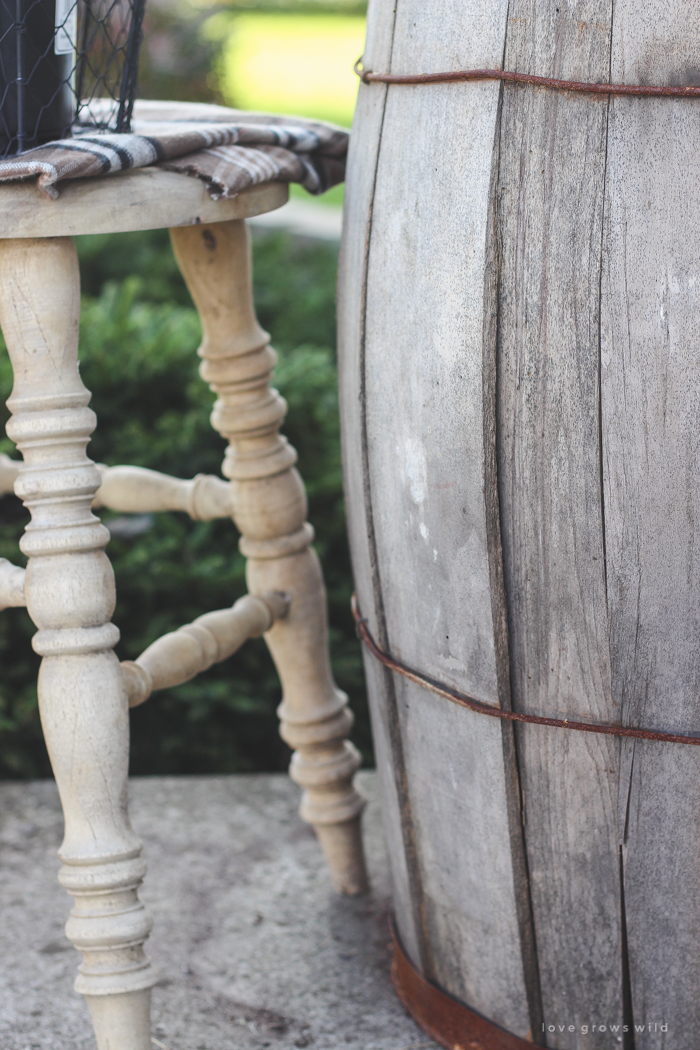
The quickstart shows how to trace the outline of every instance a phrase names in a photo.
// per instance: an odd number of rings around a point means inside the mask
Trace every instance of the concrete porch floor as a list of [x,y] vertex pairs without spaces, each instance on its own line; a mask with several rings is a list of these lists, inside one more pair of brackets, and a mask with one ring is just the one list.
[[[389,877],[374,774],[365,772],[358,779],[370,801],[363,822],[373,890],[364,897],[349,899],[334,895],[314,834],[297,816],[298,790],[283,774],[133,779],[130,788],[132,823],[144,842],[149,868],[142,894],[156,921],[147,948],[162,977],[153,994],[154,1050],[289,1050],[296,1047],[332,1050],[438,1050],[405,1013],[392,991],[389,976]],[[56,880],[63,819],[54,782],[0,783],[0,1049],[5,1050],[92,1050],[94,1043],[85,1005],[71,989],[79,956],[62,933],[70,901]]]

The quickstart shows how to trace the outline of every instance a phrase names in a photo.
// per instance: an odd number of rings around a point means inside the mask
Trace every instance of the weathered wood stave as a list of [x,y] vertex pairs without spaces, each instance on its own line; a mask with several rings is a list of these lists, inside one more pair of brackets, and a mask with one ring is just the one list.
[[[360,606],[378,643],[414,667],[491,702],[525,711],[691,732],[700,727],[700,565],[696,569],[698,416],[696,232],[700,223],[700,193],[693,181],[700,150],[696,102],[597,98],[496,83],[361,86],[349,164],[339,295],[341,406],[350,537]],[[512,728],[456,708],[367,658],[366,665],[394,874],[397,926],[407,952],[429,978],[511,1032],[561,1050],[597,1050],[612,1045],[609,1024],[636,1023],[636,1049],[695,1050],[700,1039],[699,850],[700,755],[691,747],[600,738],[534,726]],[[601,0],[567,3],[383,0],[370,5],[365,68],[400,73],[493,66],[567,79],[637,83],[698,83],[699,5]]]

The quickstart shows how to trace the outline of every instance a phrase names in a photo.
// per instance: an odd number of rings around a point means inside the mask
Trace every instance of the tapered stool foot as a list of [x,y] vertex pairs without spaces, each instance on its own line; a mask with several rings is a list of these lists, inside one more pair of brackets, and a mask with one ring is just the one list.
[[315,825],[315,829],[330,869],[333,885],[337,892],[352,896],[365,892],[369,889],[362,844],[360,816],[354,819],[341,824]]
[[87,1002],[94,1027],[98,1050],[152,1050],[150,1027],[150,988],[146,990],[118,995],[86,996]]

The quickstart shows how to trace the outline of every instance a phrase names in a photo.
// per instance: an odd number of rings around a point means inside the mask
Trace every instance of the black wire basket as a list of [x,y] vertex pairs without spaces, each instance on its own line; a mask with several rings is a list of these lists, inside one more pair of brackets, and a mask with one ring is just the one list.
[[54,140],[88,130],[125,132],[129,130],[135,93],[145,0],[0,0],[0,159]]

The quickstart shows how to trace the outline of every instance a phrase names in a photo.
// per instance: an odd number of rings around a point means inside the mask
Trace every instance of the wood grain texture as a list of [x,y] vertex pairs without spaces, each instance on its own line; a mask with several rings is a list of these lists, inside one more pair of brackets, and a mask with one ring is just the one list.
[[32,182],[19,182],[0,185],[0,236],[7,238],[49,237],[122,232],[183,226],[245,218],[281,207],[288,200],[288,185],[280,183],[269,183],[245,190],[230,200],[213,200],[202,180],[153,167],[121,172],[118,176],[68,180],[61,183],[59,200],[51,200]]
[[[372,212],[378,155],[383,127],[387,91],[385,86],[360,84],[348,155],[342,241],[339,258],[338,297],[338,361],[342,439],[349,453],[343,456],[345,499],[354,577],[360,606],[379,637],[386,638],[381,590],[377,569],[368,474],[364,374],[367,261],[372,228]],[[416,965],[427,966],[425,937],[422,928],[422,888],[415,855],[414,834],[406,789],[403,749],[398,720],[393,679],[388,672],[365,657],[365,666],[377,764],[388,839],[394,898],[394,911],[401,943]],[[367,67],[388,68],[391,58],[396,0],[369,0],[364,60]]]
[[[700,274],[698,270],[700,191],[694,174],[700,163],[700,130],[697,106],[682,101],[616,100],[611,104],[606,186],[602,297],[602,401],[608,586],[613,688],[622,705],[624,722],[694,733],[700,724],[700,487],[698,483],[700,358]],[[700,757],[694,750],[638,741],[623,747],[620,805],[633,1012],[636,1024],[668,1022],[667,1035],[647,1031],[636,1034],[636,1050],[694,1050],[700,1040],[700,954],[697,949],[700,937]],[[616,0],[613,26],[612,77],[636,82],[697,83],[700,78],[700,8],[697,2]]]
[[[400,658],[497,704],[502,698],[494,623],[485,497],[484,400],[494,395],[483,386],[485,264],[491,211],[489,201],[499,102],[498,84],[389,88],[377,169],[367,275],[365,387],[372,518],[389,647]],[[524,973],[507,798],[507,783],[501,727],[461,717],[421,689],[396,680],[409,795],[424,894],[423,919],[433,954],[430,976],[455,995],[517,1034],[527,1035],[532,1025]],[[453,17],[451,4],[399,0],[390,71],[501,65],[507,4],[463,4],[464,33],[445,33]],[[476,784],[482,784],[479,807],[464,803]],[[439,857],[450,857],[449,874],[440,868]]]
[[[502,248],[498,318],[499,477],[511,648],[513,705],[518,711],[610,722],[619,720],[619,707],[613,700],[609,670],[599,429],[599,310],[600,258],[608,101],[508,85],[504,89],[498,194],[498,230]],[[609,1032],[580,1032],[595,1017],[623,1021],[617,818],[618,743],[612,739],[521,725],[517,733],[533,911],[545,1023],[577,1029],[558,1033],[553,1044],[563,1049],[609,1047]],[[588,81],[608,79],[611,0],[548,4],[532,0],[514,0],[510,3],[505,68],[519,72]]]
[[[180,479],[138,466],[109,466],[98,464],[102,482],[93,503],[94,508],[106,507],[124,513],[149,513],[170,510],[182,511],[189,514],[193,519],[204,521],[231,516],[232,504],[230,485],[216,476],[201,474],[190,480]],[[2,484],[2,464],[0,464],[0,487]]]
[[[341,310],[344,439],[353,554],[361,605],[380,644],[411,665],[483,698],[526,711],[694,732],[700,724],[700,592],[698,456],[700,281],[696,259],[700,216],[698,108],[689,101],[588,98],[524,87],[483,83],[361,89],[386,94],[382,118],[359,109],[355,137],[373,150],[369,173],[350,166],[348,197],[361,185],[346,233]],[[547,1045],[558,1050],[604,1050],[616,1036],[599,1024],[633,1023],[636,1050],[692,1050],[700,1037],[699,757],[690,749],[518,727],[516,763],[508,734],[500,740],[475,718],[398,679],[394,685],[407,810],[420,896],[413,913],[424,973],[486,1015],[518,1034],[526,1001],[531,1020],[540,977]],[[630,0],[513,0],[504,7],[398,1],[391,55],[366,56],[365,67],[397,73],[492,66],[575,80],[683,84],[700,82],[700,5]],[[387,732],[390,690],[380,667],[367,666],[382,761],[397,760]],[[528,861],[520,864],[515,829],[521,785]],[[522,887],[534,922],[535,944],[529,948]],[[502,981],[518,950],[526,965]]]

